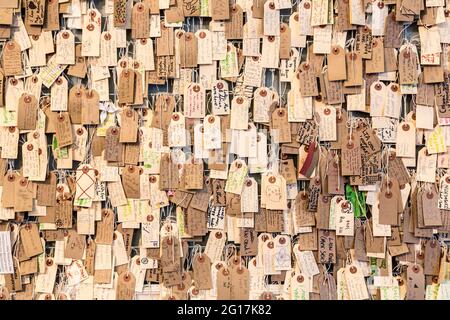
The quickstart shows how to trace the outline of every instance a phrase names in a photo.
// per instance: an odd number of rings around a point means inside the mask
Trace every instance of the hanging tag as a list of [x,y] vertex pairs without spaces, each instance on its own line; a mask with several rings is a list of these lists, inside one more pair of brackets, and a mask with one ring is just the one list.
[[187,145],[187,138],[186,131],[185,118],[181,112],[172,113],[172,117],[169,125],[168,132],[168,143],[170,147],[183,147]]
[[140,197],[140,175],[141,173],[139,167],[130,165],[126,166],[122,172],[122,183],[125,194],[127,198],[135,199],[139,199]]
[[417,49],[412,45],[404,45],[400,48],[399,55],[399,83],[403,85],[408,84],[418,84],[418,75],[417,66],[418,62]]
[[346,200],[342,200],[338,203],[337,203],[335,215],[336,231],[336,236],[354,236],[354,213],[353,206],[351,202]]
[[269,110],[270,112],[270,107],[273,101],[273,95],[271,92],[271,90],[265,87],[260,87],[255,90],[254,95],[254,100],[253,104],[254,108],[253,114],[254,122],[268,123],[270,121],[270,117]]
[[225,115],[230,114],[230,107],[228,87],[228,82],[221,80],[216,80],[212,85],[211,96],[212,94],[212,105],[213,109],[212,111],[214,115]]
[[114,26],[117,27],[121,27],[125,26],[126,22],[127,14],[127,0],[115,0],[114,3]]
[[114,228],[114,211],[107,209],[102,209],[101,214],[101,220],[96,222],[96,229],[95,236],[96,234],[95,242],[98,246],[98,244],[108,245],[112,245],[113,240]]
[[16,41],[12,40],[5,44],[2,55],[2,64],[5,77],[6,76],[18,76],[23,74],[21,50],[19,45]]
[[82,33],[82,38],[83,40],[81,44],[81,56],[89,56],[98,57],[100,54],[100,46],[101,24],[101,15],[99,11],[95,9],[89,9],[84,17]]
[[206,93],[204,87],[200,84],[196,83],[192,83],[187,86],[184,92],[184,116],[187,118],[205,118],[205,113]]
[[197,58],[198,54],[197,53],[198,50],[197,39],[193,33],[189,32],[179,33],[179,55],[180,67],[189,68],[197,67],[198,63]]
[[205,253],[195,254],[193,264],[193,279],[195,282],[196,287],[200,290],[207,290],[212,288],[211,269],[211,261],[209,257]]
[[417,167],[416,180],[426,182],[435,183],[436,178],[435,175],[437,163],[437,154],[429,154],[426,147],[424,147],[418,152],[417,163]]
[[251,57],[247,57],[245,62],[244,69],[244,85],[247,86],[258,87],[261,85],[262,77],[262,71],[261,58],[259,54],[258,55],[258,56]]
[[141,2],[134,5],[132,10],[131,27],[131,31],[132,31],[131,35],[132,39],[142,39],[149,38],[150,34],[150,19],[149,10],[145,2]]
[[17,126],[19,130],[32,130],[36,129],[37,119],[38,106],[38,102],[35,96],[23,93],[20,98],[18,107],[17,112]]
[[207,65],[212,64],[213,54],[212,40],[212,36],[210,31],[206,29],[199,29],[195,34],[195,35],[197,39],[198,46],[198,50],[197,55],[198,53],[197,61],[199,65]]
[[58,77],[51,87],[51,110],[54,111],[67,111],[68,103],[68,83],[65,77],[61,76],[62,77]]
[[243,18],[243,11],[240,5],[236,4],[232,4],[230,8],[230,16],[229,21],[225,21],[225,36],[227,40],[241,40],[243,37],[243,27],[244,23]]
[[449,201],[450,197],[450,175],[444,175],[444,176],[440,178],[439,189],[439,194],[438,205],[439,209],[448,210],[450,210],[450,205]]
[[319,230],[318,238],[319,252],[319,263],[336,263],[336,238],[335,231],[323,230]]
[[122,272],[119,276],[119,277],[116,290],[116,295],[115,299],[118,300],[132,300],[134,297],[135,293],[136,279],[135,275],[127,270]]
[[220,149],[222,144],[222,137],[221,132],[220,117],[216,116],[209,115],[205,119],[203,126],[204,130],[203,136],[203,140],[206,149]]
[[[101,32],[100,43],[100,56],[98,61],[98,65],[104,67],[117,66],[117,44],[116,37],[115,33],[112,33],[108,31]],[[136,55],[137,57],[138,47],[139,41],[137,41],[136,46]],[[153,59],[153,54],[152,57]]]
[[244,130],[248,129],[248,116],[249,106],[250,102],[249,99],[243,96],[236,96],[232,101],[231,111],[230,128],[238,130]]
[[25,23],[31,25],[44,25],[45,9],[46,9],[45,2],[44,0],[26,0],[25,3],[26,12],[25,19]]
[[137,112],[132,109],[128,107],[123,109],[121,113],[121,128],[119,138],[119,143],[133,143],[137,142],[138,122],[138,117]]
[[240,160],[235,160],[230,166],[229,174],[226,183],[225,188],[225,192],[237,194],[241,194],[243,186],[248,170],[247,166],[244,161]]
[[299,90],[303,97],[314,96],[318,96],[318,89],[317,82],[314,71],[310,63],[304,61],[299,67],[297,75],[297,79],[299,80],[299,86],[300,84]]
[[262,189],[261,194],[265,194],[265,208],[272,210],[283,210],[287,209],[287,197],[286,182],[284,178],[280,175],[273,175],[269,174],[263,176],[264,186],[262,183]]
[[22,151],[23,173],[24,177],[33,179],[35,177],[39,176],[39,150],[36,144],[28,142],[22,145]]
[[333,46],[331,49],[331,53],[327,55],[328,63],[328,79],[331,81],[346,80],[347,78],[346,69],[346,65],[345,52],[343,48],[339,46]]
[[280,12],[279,3],[277,2],[271,1],[267,1],[264,5],[264,25],[263,27],[265,36],[279,36],[280,34]]
[[361,159],[360,138],[355,133],[351,136],[347,135],[343,140],[341,148],[341,153],[342,175],[344,176],[351,175],[349,176],[357,175],[361,175],[362,166]]
[[75,64],[75,38],[73,34],[70,30],[64,30],[57,33],[56,39],[56,49],[55,62],[58,64],[72,65]]
[[73,142],[73,138],[71,124],[69,114],[66,112],[60,112],[57,117],[57,120],[55,124],[56,132],[56,138],[58,142],[58,146],[61,147],[59,148],[71,145]]
[[354,51],[352,52],[347,52],[346,55],[347,80],[344,81],[344,87],[359,86],[363,85],[364,82],[362,68],[362,55]]
[[[135,45],[136,47],[136,51],[135,55],[136,59],[137,60],[144,64],[143,65],[145,70],[148,71],[155,70],[154,51],[153,46],[153,42],[151,38],[147,38],[143,39],[140,39],[138,42],[137,40]],[[111,57],[111,61],[116,60],[118,60]],[[116,51],[112,52],[116,53]]]
[[52,31],[56,31],[60,29],[59,18],[59,2],[55,0],[51,0],[47,1],[47,6],[45,11],[44,26],[43,24],[44,30]]
[[407,269],[407,281],[406,285],[407,289],[406,298],[409,300],[423,300],[425,295],[425,277],[423,273],[423,269],[420,265],[416,264],[410,264]]
[[92,89],[87,89],[89,90],[85,90],[84,95],[82,95],[82,102],[81,119],[83,125],[99,125],[99,95],[96,91]]
[[118,91],[118,98],[120,103],[127,104],[132,104],[134,100],[134,96],[136,88],[135,87],[135,73],[132,69],[128,68],[126,68],[121,72],[119,80]]
[[379,223],[385,225],[398,225],[398,207],[400,199],[400,191],[399,187],[398,182],[395,178],[389,176],[389,180],[385,180],[383,183],[379,193]]
[[406,157],[410,158],[415,157],[416,147],[416,139],[415,128],[412,122],[403,122],[398,124],[397,128],[396,143],[396,157]]
[[345,277],[346,287],[347,287],[350,300],[365,300],[369,299],[368,291],[366,283],[361,268],[354,265],[345,267]]
[[237,51],[236,47],[230,42],[228,42],[226,48],[226,53],[223,59],[220,60],[220,74],[222,78],[229,78],[236,77],[239,75],[239,71]]
[[29,258],[33,257],[42,253],[43,251],[42,243],[39,234],[39,229],[37,224],[33,223],[29,223],[20,228],[20,237],[21,245],[24,251],[25,256]]
[[211,12],[212,20],[227,20],[230,18],[229,5],[229,1],[213,0],[210,7],[211,8]]
[[333,106],[322,105],[316,109],[317,111],[316,115],[318,114],[320,118],[319,135],[321,141],[334,141],[337,139],[336,116],[336,110]]
[[290,126],[288,120],[288,113],[286,108],[276,108],[272,113],[271,133],[273,137],[273,143],[280,143],[291,142],[291,133]]

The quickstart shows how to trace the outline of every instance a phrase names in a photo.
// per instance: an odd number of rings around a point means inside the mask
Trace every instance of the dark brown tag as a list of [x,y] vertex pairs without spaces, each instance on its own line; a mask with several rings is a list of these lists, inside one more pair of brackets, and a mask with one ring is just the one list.
[[327,230],[318,230],[318,244],[319,248],[318,259],[319,263],[336,263],[336,238],[335,231]]
[[26,12],[25,18],[25,22],[26,24],[35,25],[42,25],[44,24],[44,20],[46,7],[46,1],[44,0],[26,0],[25,3],[25,14]]

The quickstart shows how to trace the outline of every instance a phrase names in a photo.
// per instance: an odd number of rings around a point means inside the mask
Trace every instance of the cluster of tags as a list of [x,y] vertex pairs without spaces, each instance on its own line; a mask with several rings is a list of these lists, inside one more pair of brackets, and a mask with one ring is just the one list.
[[1,73],[0,82],[0,299],[77,300],[185,299],[410,300],[450,299],[450,259],[447,245],[450,220],[450,106],[448,48],[450,41],[450,20],[446,0],[255,0],[0,0]]

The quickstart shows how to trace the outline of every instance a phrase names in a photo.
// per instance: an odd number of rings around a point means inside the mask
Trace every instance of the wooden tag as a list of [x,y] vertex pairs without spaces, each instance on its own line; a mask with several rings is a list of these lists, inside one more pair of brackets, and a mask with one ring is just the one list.
[[237,4],[233,4],[231,7],[230,12],[231,10],[229,21],[225,21],[225,36],[227,40],[231,40],[242,39],[243,37],[243,11],[241,7]]
[[134,102],[135,86],[135,72],[131,69],[129,68],[125,68],[121,73],[119,78],[119,82],[118,95],[119,103],[124,104],[131,104]]
[[193,33],[189,32],[185,32],[183,33],[179,33],[179,37],[180,67],[189,68],[197,67],[197,56],[198,58],[197,51],[197,39]]
[[144,1],[139,3],[135,4],[132,10],[131,28],[132,33],[131,35],[132,39],[145,39],[150,37],[150,19],[149,10]]

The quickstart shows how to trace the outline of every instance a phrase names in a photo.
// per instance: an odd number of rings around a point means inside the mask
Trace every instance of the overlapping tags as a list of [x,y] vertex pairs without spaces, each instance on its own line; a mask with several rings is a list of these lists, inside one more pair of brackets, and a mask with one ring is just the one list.
[[0,299],[77,300],[188,299],[402,300],[449,299],[450,268],[447,245],[450,228],[450,121],[449,78],[450,9],[445,1],[381,0],[238,0],[63,0],[1,0],[0,5],[0,37],[2,41],[0,91]]

